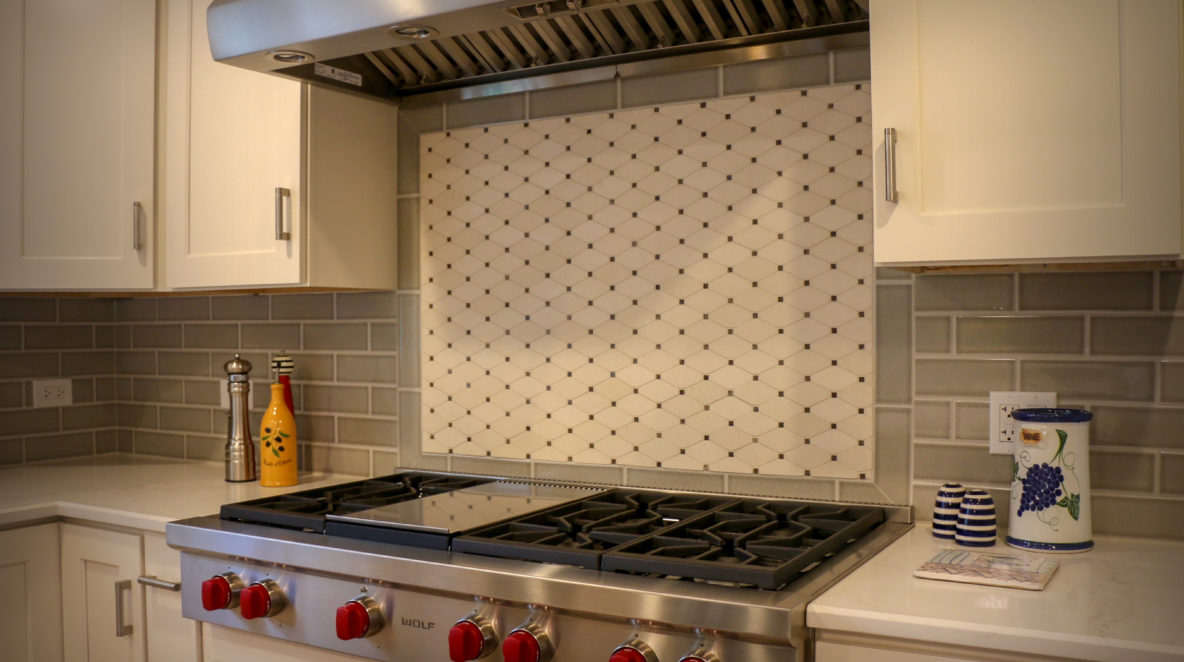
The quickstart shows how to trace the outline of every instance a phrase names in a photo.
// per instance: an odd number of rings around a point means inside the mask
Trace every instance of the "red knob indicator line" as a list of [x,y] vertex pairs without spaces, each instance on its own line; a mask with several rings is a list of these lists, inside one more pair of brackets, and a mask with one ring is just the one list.
[[480,658],[484,650],[484,635],[478,625],[468,621],[462,621],[451,628],[448,635],[449,654],[451,662],[467,662]]
[[243,617],[247,619],[253,619],[267,616],[271,609],[271,597],[267,588],[260,584],[253,584],[242,590],[240,598],[241,612]]
[[539,643],[535,636],[523,630],[517,630],[508,635],[502,645],[503,654],[505,662],[540,662],[540,648]]

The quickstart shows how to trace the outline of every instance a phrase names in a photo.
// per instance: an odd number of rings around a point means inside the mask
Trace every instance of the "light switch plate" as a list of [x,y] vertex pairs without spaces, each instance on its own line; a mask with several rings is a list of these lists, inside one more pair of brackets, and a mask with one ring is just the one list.
[[1057,397],[1055,392],[994,392],[990,392],[988,413],[990,430],[989,449],[990,454],[1012,455],[1014,439],[1018,433],[1017,425],[1010,413],[1015,409],[1039,407],[1053,408],[1057,406]]

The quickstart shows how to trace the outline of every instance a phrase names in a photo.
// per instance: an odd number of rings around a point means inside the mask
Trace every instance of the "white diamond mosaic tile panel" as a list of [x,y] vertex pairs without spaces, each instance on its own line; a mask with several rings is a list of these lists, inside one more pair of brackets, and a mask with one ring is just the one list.
[[781,475],[871,479],[873,466],[871,145],[869,89],[864,83],[448,131],[421,136],[423,451],[471,456]]

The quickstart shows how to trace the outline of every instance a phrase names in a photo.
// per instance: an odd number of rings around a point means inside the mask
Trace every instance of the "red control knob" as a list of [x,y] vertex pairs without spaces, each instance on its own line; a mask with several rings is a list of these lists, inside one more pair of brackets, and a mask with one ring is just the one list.
[[371,625],[370,618],[367,608],[358,602],[352,601],[338,608],[336,612],[336,631],[339,639],[346,640],[361,638],[367,635]]
[[632,647],[622,647],[614,652],[610,659],[610,662],[647,662],[646,657],[643,653]]
[[242,616],[247,619],[253,619],[268,616],[272,606],[270,592],[266,586],[258,583],[249,586],[242,591],[240,598]]
[[702,658],[690,656],[679,659],[679,662],[706,662]]
[[202,607],[207,611],[215,611],[230,607],[233,593],[230,583],[226,577],[216,576],[204,581],[201,586]]
[[478,625],[470,621],[461,621],[452,627],[448,634],[449,655],[451,662],[467,662],[481,658],[484,651],[485,636]]
[[536,636],[525,630],[516,630],[508,635],[502,644],[502,648],[505,662],[540,662],[540,646]]

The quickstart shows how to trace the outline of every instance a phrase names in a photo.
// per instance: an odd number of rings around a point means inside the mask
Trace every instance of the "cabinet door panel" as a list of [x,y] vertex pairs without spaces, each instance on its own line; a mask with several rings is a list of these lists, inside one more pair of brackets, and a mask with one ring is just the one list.
[[[66,524],[62,528],[62,587],[64,654],[66,662],[140,662],[143,658],[143,605],[134,581],[142,572],[141,536]],[[121,618],[116,611],[117,591],[122,591],[124,613]],[[132,626],[129,634],[117,635],[117,622]],[[117,582],[129,581],[132,587],[127,590],[117,589]]]
[[[873,127],[877,142],[875,260],[882,265],[998,261],[1080,260],[1175,256],[1181,253],[1180,100],[1180,3],[1175,0],[1040,0],[1011,0],[969,4],[924,0],[875,4],[872,11]],[[897,203],[885,200],[884,128],[896,128]]]
[[155,3],[150,0],[108,0],[80,3],[67,0],[7,1],[3,9],[12,41],[4,47],[14,59],[5,64],[5,80],[18,70],[21,79],[5,86],[7,100],[0,116],[6,136],[0,144],[4,150],[5,200],[0,225],[0,287],[44,289],[148,288],[152,286],[151,235],[150,219],[153,212],[155,75]]
[[4,599],[0,603],[0,640],[4,647],[2,658],[14,662],[60,662],[62,658],[62,647],[59,536],[57,523],[0,532],[0,584],[3,588]]
[[[145,613],[146,647],[147,659],[151,661],[184,662],[201,662],[200,639],[201,623],[182,617],[181,593],[155,587],[143,586]],[[178,551],[168,547],[162,534],[144,533],[144,573],[168,581],[180,581],[180,556]]]
[[[206,10],[210,0],[175,0],[170,3],[167,107],[170,120],[167,136],[167,279],[169,288],[298,284],[302,281],[301,261],[305,231],[301,125],[302,84],[212,61],[206,36]],[[276,239],[276,188],[287,188],[292,196],[283,202],[285,229],[292,234],[289,240]]]

